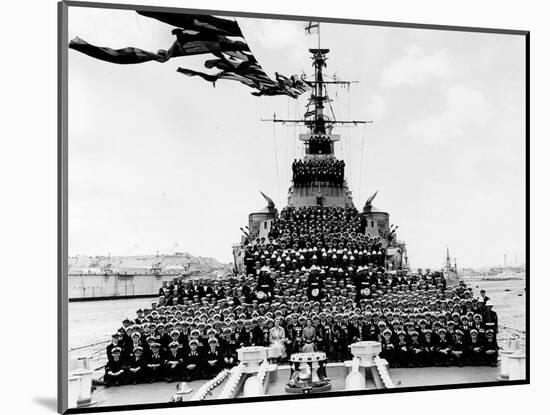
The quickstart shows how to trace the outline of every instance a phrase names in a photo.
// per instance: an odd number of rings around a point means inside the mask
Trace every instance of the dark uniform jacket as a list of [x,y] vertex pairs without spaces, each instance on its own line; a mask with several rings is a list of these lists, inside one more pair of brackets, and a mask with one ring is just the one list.
[[239,337],[238,342],[243,346],[251,346],[256,344],[256,338],[253,331],[252,330],[248,331],[247,331],[243,328]]
[[198,350],[193,352],[191,351],[187,352],[183,357],[183,363],[186,368],[189,364],[194,364],[198,366],[196,367],[202,367],[203,359],[201,355],[198,351]]
[[113,358],[106,364],[105,369],[105,373],[106,373],[110,372],[115,373],[119,372],[120,370],[124,370],[126,366],[125,361],[124,363],[122,359],[117,360],[116,362]]
[[147,363],[147,361],[143,356],[138,359],[135,355],[130,359],[129,360],[127,366],[130,368],[138,368],[142,369],[146,367]]

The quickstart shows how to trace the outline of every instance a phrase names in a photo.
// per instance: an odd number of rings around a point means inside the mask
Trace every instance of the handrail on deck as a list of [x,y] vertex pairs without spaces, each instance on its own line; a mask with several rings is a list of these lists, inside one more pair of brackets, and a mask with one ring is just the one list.
[[83,349],[92,347],[97,346],[103,344],[109,343],[110,340],[106,340],[86,345],[82,346],[74,347],[75,348],[70,348],[69,351],[70,352]]

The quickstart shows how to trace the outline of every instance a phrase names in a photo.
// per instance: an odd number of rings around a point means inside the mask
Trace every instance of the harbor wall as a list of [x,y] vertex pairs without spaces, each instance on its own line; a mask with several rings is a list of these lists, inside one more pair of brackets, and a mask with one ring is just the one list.
[[202,276],[212,277],[230,272],[233,264],[223,264],[212,258],[202,257],[195,257],[187,253],[170,254],[117,256],[74,256],[69,258],[68,292],[69,300],[79,300],[144,297],[156,296],[164,281],[171,281],[179,276],[187,277]]
[[105,299],[110,298],[128,298],[152,296],[157,295],[163,281],[172,281],[177,275],[119,275],[114,274],[110,275],[68,275],[68,288],[69,300]]

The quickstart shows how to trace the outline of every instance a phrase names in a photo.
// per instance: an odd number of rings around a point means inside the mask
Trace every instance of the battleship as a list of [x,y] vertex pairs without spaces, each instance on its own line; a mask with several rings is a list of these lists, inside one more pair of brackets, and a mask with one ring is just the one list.
[[[211,285],[200,279],[173,277],[149,309],[140,311],[135,321],[127,320],[113,338],[92,348],[75,350],[71,355],[70,406],[119,407],[123,405],[175,405],[205,403],[209,401],[231,402],[242,398],[256,400],[278,396],[295,397],[314,393],[325,396],[341,393],[366,393],[394,389],[413,390],[417,388],[469,385],[480,386],[525,379],[525,356],[519,336],[507,338],[498,335],[489,303],[483,329],[487,339],[483,347],[473,347],[469,358],[461,336],[468,336],[475,346],[482,324],[476,320],[482,309],[468,288],[462,283],[448,253],[442,270],[411,270],[405,242],[397,238],[397,227],[391,224],[389,212],[374,206],[377,191],[358,210],[347,183],[345,165],[335,154],[339,126],[356,126],[370,121],[337,119],[330,105],[329,86],[348,82],[325,77],[329,49],[320,47],[320,38],[318,47],[310,49],[314,76],[301,79],[311,88],[304,116],[298,119],[271,118],[273,123],[305,126],[308,132],[298,135],[304,149],[304,158],[295,161],[286,205],[280,211],[270,197],[262,193],[268,205],[263,209],[249,214],[247,227],[241,229],[241,239],[232,246],[234,271],[214,279]],[[135,369],[124,382],[118,375],[119,354],[127,350],[132,359],[146,350],[154,356],[160,346],[165,350],[168,376],[161,378],[153,364],[149,378],[138,378]],[[203,349],[205,370],[199,375],[196,360],[186,361],[184,355],[195,356],[197,347]],[[431,332],[438,342],[425,341]]]

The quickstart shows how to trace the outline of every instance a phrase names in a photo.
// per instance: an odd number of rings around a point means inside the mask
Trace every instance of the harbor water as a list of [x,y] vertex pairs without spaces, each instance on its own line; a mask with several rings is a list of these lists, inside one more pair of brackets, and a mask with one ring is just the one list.
[[524,338],[526,327],[526,282],[525,277],[521,278],[505,280],[496,280],[476,278],[463,278],[468,286],[472,287],[474,296],[478,298],[480,289],[486,289],[486,295],[490,298],[494,305],[493,309],[497,313],[499,321],[499,328],[501,336],[505,332],[511,334],[516,334]]
[[136,311],[140,308],[150,308],[151,304],[156,299],[152,298],[138,298],[134,299],[99,300],[95,301],[69,302],[69,328],[68,332],[69,346],[69,350],[78,348],[103,341],[108,341],[116,330],[122,326],[122,321],[126,318],[133,320],[136,316]]

